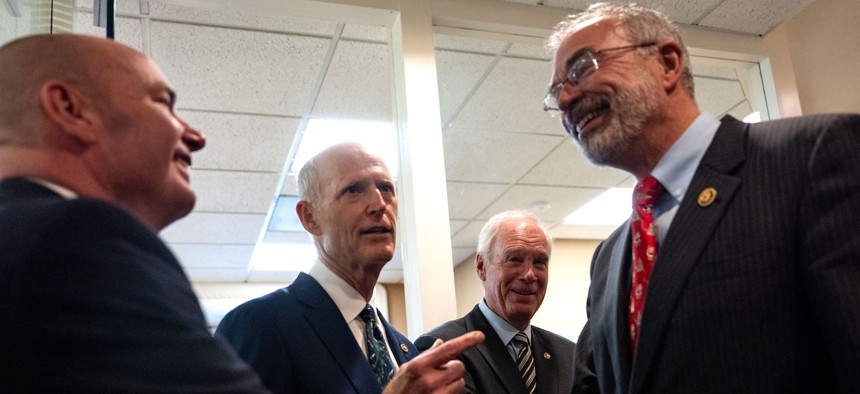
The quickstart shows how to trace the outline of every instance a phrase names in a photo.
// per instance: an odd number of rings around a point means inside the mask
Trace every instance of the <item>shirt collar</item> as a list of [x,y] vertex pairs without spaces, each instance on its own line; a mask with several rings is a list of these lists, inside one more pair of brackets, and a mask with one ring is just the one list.
[[32,182],[36,183],[45,187],[53,191],[58,194],[65,199],[69,200],[76,199],[80,196],[70,189],[59,185],[55,183],[51,182],[39,178],[31,177],[26,178]]
[[[506,347],[519,331],[498,315],[489,308],[485,300],[482,299],[478,305],[481,312],[487,319],[494,330],[500,338]],[[531,326],[530,322],[523,331],[529,339],[531,337]]]
[[348,323],[355,319],[368,303],[355,289],[344,280],[331,271],[327,266],[317,259],[307,274],[315,279],[331,298],[343,315],[345,321]]
[[[691,181],[700,162],[720,125],[719,121],[711,114],[707,112],[702,112],[662,157],[650,175],[656,177],[666,192],[663,196],[672,195],[668,208],[680,203]],[[661,205],[665,201],[660,201]]]

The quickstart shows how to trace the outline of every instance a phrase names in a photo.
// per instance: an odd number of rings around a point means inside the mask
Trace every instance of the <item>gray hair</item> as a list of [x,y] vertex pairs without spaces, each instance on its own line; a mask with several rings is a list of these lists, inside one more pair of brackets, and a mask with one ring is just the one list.
[[485,260],[490,260],[490,251],[497,237],[501,225],[506,222],[519,219],[525,219],[536,223],[542,231],[547,241],[547,247],[550,254],[552,253],[553,239],[549,231],[535,214],[529,211],[519,210],[513,210],[507,211],[497,214],[490,218],[479,233],[477,249],[476,252]]
[[297,180],[298,192],[298,199],[306,201],[312,206],[316,206],[319,202],[321,191],[321,186],[319,180],[317,164],[314,157],[303,165],[298,174]]
[[[615,19],[619,21],[622,34],[633,44],[669,40],[675,41],[683,49],[683,84],[691,99],[695,99],[694,90],[694,83],[688,51],[677,28],[669,18],[661,12],[641,6],[635,3],[625,4],[595,3],[581,13],[569,15],[565,20],[556,25],[552,34],[548,37],[546,46],[554,53],[564,40],[575,31],[577,25],[585,21],[593,19]],[[638,52],[643,55],[648,54],[652,48],[642,48]]]

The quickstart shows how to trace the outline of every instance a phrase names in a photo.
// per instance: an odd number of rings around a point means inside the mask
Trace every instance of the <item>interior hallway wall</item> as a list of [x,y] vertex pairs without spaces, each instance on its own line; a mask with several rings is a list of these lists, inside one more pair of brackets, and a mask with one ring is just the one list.
[[818,0],[804,10],[782,24],[776,29],[764,37],[764,41],[785,40],[780,45],[785,45],[789,53],[795,76],[800,104],[803,114],[842,112],[860,112],[860,74],[857,70],[857,64],[860,64],[860,24],[855,22],[860,13],[860,0]]

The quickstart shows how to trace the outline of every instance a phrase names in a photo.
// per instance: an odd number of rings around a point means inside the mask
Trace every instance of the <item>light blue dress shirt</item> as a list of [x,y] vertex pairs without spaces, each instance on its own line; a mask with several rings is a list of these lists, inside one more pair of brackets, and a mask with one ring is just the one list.
[[[493,312],[487,305],[485,300],[482,299],[479,304],[479,308],[506,347],[513,360],[516,361],[516,354],[517,350],[511,342],[514,337],[519,331],[502,318]],[[531,341],[531,326],[529,323],[523,331]]]
[[702,112],[664,155],[653,170],[651,175],[655,177],[664,188],[652,210],[657,231],[658,244],[665,239],[673,219],[697,169],[701,160],[711,143],[720,123],[711,113]]

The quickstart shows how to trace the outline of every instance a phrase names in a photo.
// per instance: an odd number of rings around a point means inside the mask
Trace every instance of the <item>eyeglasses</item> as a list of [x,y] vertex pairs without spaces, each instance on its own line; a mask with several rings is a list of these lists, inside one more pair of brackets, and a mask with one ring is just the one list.
[[558,96],[566,83],[576,86],[580,84],[583,80],[591,75],[600,68],[600,63],[598,57],[604,53],[618,51],[642,48],[657,45],[657,42],[646,42],[644,43],[603,49],[595,51],[588,50],[574,61],[568,69],[564,79],[557,83],[551,85],[544,99],[544,111],[560,111],[558,100]]

